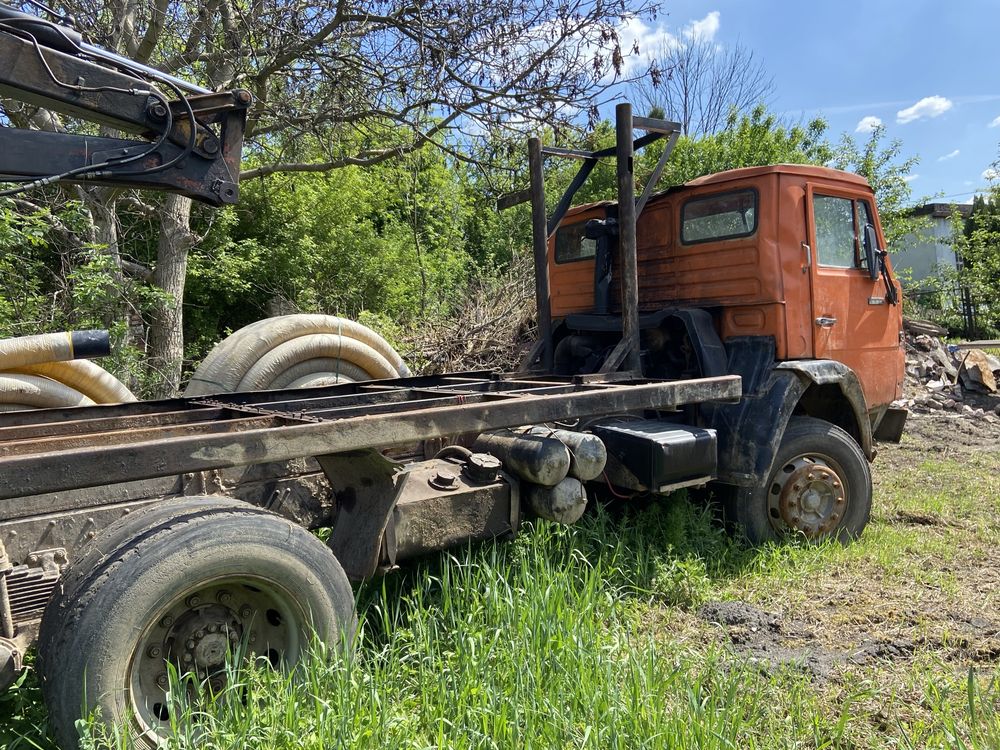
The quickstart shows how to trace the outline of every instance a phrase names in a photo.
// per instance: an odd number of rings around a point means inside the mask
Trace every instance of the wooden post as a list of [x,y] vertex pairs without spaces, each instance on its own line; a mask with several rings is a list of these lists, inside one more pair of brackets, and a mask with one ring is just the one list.
[[539,138],[533,137],[528,140],[528,151],[532,214],[532,225],[536,302],[539,336],[542,347],[540,354],[542,367],[547,374],[553,369],[553,354],[548,259],[548,236],[544,184],[542,146]]
[[632,109],[628,102],[616,105],[618,213],[619,243],[620,255],[623,340],[627,348],[625,363],[627,369],[638,372],[641,366],[639,342],[638,313],[638,280],[636,234],[635,191],[633,167],[634,158],[634,135]]

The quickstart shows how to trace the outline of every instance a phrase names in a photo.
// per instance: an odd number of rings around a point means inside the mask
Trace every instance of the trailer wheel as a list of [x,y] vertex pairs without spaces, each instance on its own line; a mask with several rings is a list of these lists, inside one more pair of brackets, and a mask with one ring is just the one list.
[[[240,649],[277,667],[292,668],[304,657],[314,634],[329,643],[352,639],[356,625],[353,594],[344,572],[329,549],[305,530],[276,515],[248,506],[211,503],[202,498],[173,503],[170,518],[156,505],[144,521],[142,511],[96,538],[95,547],[116,550],[82,574],[77,563],[95,564],[93,552],[78,558],[66,573],[70,585],[57,592],[45,610],[39,644],[42,685],[55,737],[63,748],[76,748],[79,740],[76,725],[82,711],[98,713],[102,721],[125,729],[136,747],[157,748],[170,734],[169,670],[192,675],[215,690],[224,689],[226,656]],[[125,525],[140,531],[129,539],[123,539]]]
[[817,540],[832,537],[844,542],[858,538],[869,521],[872,499],[872,481],[868,461],[854,439],[843,429],[820,419],[798,416],[790,420],[775,458],[772,471],[767,481],[753,488],[734,493],[727,505],[727,517],[741,528],[751,543],[757,544],[798,535]]

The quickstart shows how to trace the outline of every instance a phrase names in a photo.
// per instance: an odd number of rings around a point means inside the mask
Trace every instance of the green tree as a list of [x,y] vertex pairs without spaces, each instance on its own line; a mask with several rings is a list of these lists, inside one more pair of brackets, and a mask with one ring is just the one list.
[[350,167],[323,174],[284,174],[246,184],[240,205],[223,212],[191,255],[186,332],[188,361],[196,360],[217,340],[220,332],[234,329],[265,316],[293,310],[335,312],[355,319],[365,314],[404,325],[426,315],[446,314],[474,264],[463,228],[468,223],[473,207],[463,168],[438,149],[426,148],[402,158],[366,168]]
[[884,126],[880,125],[871,132],[867,141],[861,145],[850,135],[844,133],[837,147],[831,164],[836,168],[854,172],[866,178],[874,191],[883,230],[890,251],[900,251],[904,249],[901,242],[906,236],[918,235],[927,224],[925,219],[912,215],[913,201],[912,192],[907,178],[920,160],[917,156],[904,157],[902,140],[894,139],[885,144],[886,131]]
[[[962,265],[958,279],[969,292],[970,300],[976,312],[978,335],[993,337],[1000,335],[1000,183],[993,185],[986,196],[976,196],[971,214],[954,236],[953,243]],[[993,167],[1000,166],[1000,159]]]

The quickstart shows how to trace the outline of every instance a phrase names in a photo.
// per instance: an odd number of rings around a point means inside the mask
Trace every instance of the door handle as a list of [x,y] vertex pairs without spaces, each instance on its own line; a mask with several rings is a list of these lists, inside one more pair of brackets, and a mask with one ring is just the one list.
[[837,317],[830,317],[822,316],[815,319],[815,322],[818,326],[828,328],[832,327],[837,321]]

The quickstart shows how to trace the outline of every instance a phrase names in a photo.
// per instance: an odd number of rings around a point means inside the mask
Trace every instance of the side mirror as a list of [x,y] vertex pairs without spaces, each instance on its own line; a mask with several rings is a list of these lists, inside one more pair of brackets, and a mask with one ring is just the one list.
[[878,248],[877,234],[875,228],[872,224],[866,224],[864,230],[864,242],[865,263],[870,277],[874,282],[879,276],[880,272],[881,252]]

